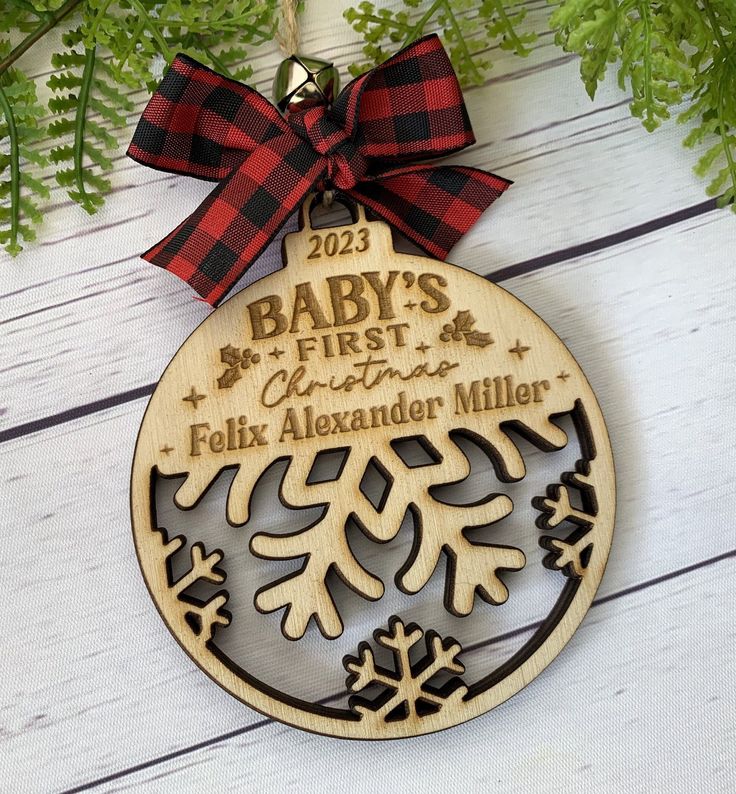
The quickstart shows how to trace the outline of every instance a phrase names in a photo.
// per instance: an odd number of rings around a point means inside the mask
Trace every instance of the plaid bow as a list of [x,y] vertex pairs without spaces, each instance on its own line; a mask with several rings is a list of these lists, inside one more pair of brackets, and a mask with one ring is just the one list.
[[373,210],[428,253],[442,260],[483,211],[512,183],[478,168],[417,164],[412,161],[449,154],[472,144],[475,140],[456,76],[438,37],[433,34],[415,42],[378,67],[349,83],[330,108],[319,106],[281,116],[277,109],[257,91],[216,73],[187,56],[178,54],[144,111],[127,152],[130,157],[153,168],[220,182],[202,204],[170,234],[143,254],[143,258],[185,279],[206,301],[215,306],[266,247],[315,186],[319,189],[336,188]]

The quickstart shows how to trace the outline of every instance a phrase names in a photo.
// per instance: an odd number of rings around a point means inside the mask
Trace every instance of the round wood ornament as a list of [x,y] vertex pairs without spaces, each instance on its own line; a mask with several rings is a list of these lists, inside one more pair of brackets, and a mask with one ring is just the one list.
[[[223,688],[253,708],[291,725],[336,737],[374,740],[419,735],[456,725],[491,710],[527,685],[558,655],[589,609],[607,562],[614,522],[615,484],[610,444],[598,403],[582,371],[563,343],[535,313],[500,287],[455,265],[394,251],[390,229],[354,206],[351,224],[313,229],[308,201],[301,213],[300,230],[284,238],[284,268],[245,288],[210,315],[185,342],[164,373],[150,401],[139,433],[132,475],[132,514],[135,544],[145,580],[165,623],[192,659]],[[221,521],[221,542],[236,543],[263,572],[250,601],[234,603],[227,585],[239,567],[218,547],[159,523],[156,492],[166,478],[181,478],[172,511],[194,509],[224,471],[232,478]],[[460,630],[471,614],[493,637],[497,612],[513,603],[516,583],[533,574],[552,578],[557,587],[547,615],[530,627],[522,644],[489,668],[476,662],[490,652],[467,647],[444,630],[449,621]],[[345,683],[342,695],[314,686],[314,698],[292,690],[257,664],[258,644],[245,642],[245,657],[230,659],[224,638],[261,622],[297,653],[325,653]],[[576,461],[529,502],[539,562],[531,572],[530,552],[521,542],[493,539],[518,512],[507,491],[527,475],[526,449],[542,457],[566,447],[574,434],[580,453]],[[277,462],[286,468],[277,493],[284,507],[321,507],[309,524],[263,532],[249,518],[259,480]],[[469,445],[490,462],[478,499],[460,505],[442,497],[446,486],[470,475]],[[391,577],[379,576],[350,539],[350,528],[381,555],[395,547],[402,525],[413,539]],[[380,609],[390,589],[410,606],[431,582],[442,581],[436,603],[423,605],[422,618]],[[379,617],[350,653],[330,650],[367,605]],[[338,456],[339,465],[327,480],[314,476],[315,463],[324,455]],[[370,476],[382,485],[378,492],[366,484]],[[405,446],[412,445],[422,454],[412,459]]]

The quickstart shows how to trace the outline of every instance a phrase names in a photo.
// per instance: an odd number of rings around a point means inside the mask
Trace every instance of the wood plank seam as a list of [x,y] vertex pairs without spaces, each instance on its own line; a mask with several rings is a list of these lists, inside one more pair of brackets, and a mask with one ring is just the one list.
[[[155,758],[69,789],[64,790],[62,794],[78,794],[124,778],[142,771],[247,734],[273,723],[273,720],[266,718],[246,726]],[[599,606],[625,597],[633,593],[642,591],[736,557],[736,548],[727,552],[682,568],[622,590],[594,600],[590,608]],[[469,646],[467,650],[475,650],[492,645],[533,630],[539,626],[538,622],[514,630],[482,642]],[[333,697],[323,699],[326,703]]]
[[573,246],[526,260],[526,261],[505,267],[485,277],[497,283],[504,280],[523,275],[557,264],[606,249],[707,213],[717,209],[717,198],[712,198],[694,205],[619,231]]
[[[704,214],[717,211],[717,199],[713,198],[635,226],[583,243],[524,261],[482,276],[495,283],[563,263],[587,254],[596,253]],[[110,408],[150,396],[157,385],[153,383],[88,403],[0,431],[0,444],[58,426]],[[18,318],[9,318],[5,323]]]

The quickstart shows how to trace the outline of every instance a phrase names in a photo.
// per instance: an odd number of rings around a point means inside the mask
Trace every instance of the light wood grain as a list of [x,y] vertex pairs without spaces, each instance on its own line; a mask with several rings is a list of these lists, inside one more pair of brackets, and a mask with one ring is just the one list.
[[[232,701],[189,663],[171,639],[151,605],[133,557],[129,533],[127,471],[144,400],[60,427],[52,437],[42,434],[3,444],[4,481],[3,524],[14,527],[0,553],[8,591],[19,594],[6,622],[14,643],[2,647],[3,668],[15,673],[2,679],[3,757],[9,759],[12,780],[33,767],[41,780],[56,779],[60,788],[98,777],[259,720]],[[643,247],[625,246],[556,268],[554,281],[543,271],[510,281],[507,286],[562,332],[599,394],[619,463],[620,493],[618,535],[601,592],[603,596],[732,549],[733,534],[727,508],[736,493],[731,434],[723,429],[723,407],[736,388],[732,363],[733,283],[721,253],[730,218],[719,216],[704,224],[683,223],[674,235],[652,235]],[[526,625],[538,616],[518,614],[517,625]]]
[[[236,295],[196,330],[168,366],[147,409],[136,446],[131,501],[136,548],[149,589],[168,627],[194,660],[230,693],[262,712],[299,727],[346,738],[398,738],[438,730],[477,716],[513,696],[558,654],[585,615],[605,569],[615,515],[615,480],[608,436],[596,399],[573,357],[541,319],[499,287],[466,271],[428,258],[394,253],[388,225],[366,219],[361,207],[348,225],[314,229],[310,223],[311,196],[302,209],[303,229],[284,238],[285,267]],[[543,535],[544,567],[563,572],[567,580],[539,632],[499,682],[491,684],[491,671],[468,671],[476,683],[435,691],[429,682],[440,669],[464,673],[460,643],[439,636],[436,623],[440,600],[426,602],[420,625],[406,624],[384,612],[376,641],[395,652],[397,679],[384,675],[363,639],[348,663],[351,691],[363,690],[375,679],[396,695],[383,703],[351,698],[347,708],[326,710],[322,704],[297,698],[276,681],[254,682],[251,661],[242,669],[220,645],[220,635],[244,631],[243,612],[283,612],[281,631],[288,640],[302,640],[313,618],[322,636],[333,641],[343,634],[345,621],[329,580],[332,572],[361,599],[378,602],[386,593],[386,580],[361,563],[347,537],[352,521],[376,545],[396,540],[409,509],[414,543],[399,570],[390,572],[402,594],[421,593],[446,557],[444,608],[455,617],[474,615],[476,597],[498,607],[510,597],[500,573],[524,569],[527,559],[519,544],[473,540],[464,530],[496,524],[515,512],[506,485],[526,478],[526,462],[506,427],[511,425],[543,452],[563,449],[570,439],[551,417],[574,416],[579,457],[573,473],[556,470],[535,499],[538,527],[548,533],[568,519],[566,535]],[[186,476],[174,499],[185,510],[197,506],[226,469],[235,473],[220,510],[231,524],[204,544],[201,534],[185,537],[175,516],[164,522],[156,507],[160,477]],[[262,560],[299,560],[301,567],[267,582],[237,609],[226,579],[243,565],[221,549],[225,537],[247,522],[259,529],[249,540],[251,553]],[[324,504],[325,512],[305,527],[297,517],[274,532],[263,531],[250,507],[259,479],[284,455],[290,458],[277,498],[294,509]],[[486,453],[487,487],[478,498],[444,503],[433,489],[468,479],[472,466],[458,444],[462,436]],[[410,468],[394,444],[401,438],[420,438],[431,451],[432,464]],[[317,456],[337,447],[346,457],[336,479],[310,482]],[[424,634],[428,651],[444,665],[427,667],[419,680],[408,667],[408,651]],[[363,480],[371,466],[381,467],[390,490],[380,504],[364,498]],[[308,677],[316,692],[326,679],[318,673]],[[418,698],[437,707],[424,715],[417,708]],[[185,593],[197,581],[205,587],[197,597]],[[492,611],[486,611],[487,631],[498,626]],[[171,565],[186,556],[183,571],[172,575]],[[580,510],[570,506],[570,490],[579,495]],[[405,715],[392,721],[392,712],[404,705]],[[334,667],[342,655],[331,642]]]

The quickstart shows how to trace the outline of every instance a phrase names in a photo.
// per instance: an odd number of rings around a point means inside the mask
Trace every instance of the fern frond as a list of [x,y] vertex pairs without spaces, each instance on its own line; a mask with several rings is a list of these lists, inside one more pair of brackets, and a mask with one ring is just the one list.
[[555,42],[566,51],[578,54],[581,58],[580,73],[587,92],[591,99],[595,97],[598,84],[604,79],[608,64],[616,61],[621,53],[618,36],[620,25],[620,11],[618,3],[607,0],[569,0],[558,5],[550,18],[550,25],[555,31]]
[[[58,169],[57,180],[88,212],[95,212],[109,187],[110,153],[117,148],[133,107],[129,94],[153,90],[176,52],[183,51],[241,82],[253,73],[247,59],[254,46],[274,40],[280,0],[4,0],[0,5],[0,27],[13,41],[0,40],[0,240],[12,254],[20,251],[22,241],[32,239],[48,189],[39,177],[39,168]],[[703,149],[695,172],[709,180],[707,192],[736,207],[736,2],[729,0],[551,0],[550,23],[559,46],[580,56],[580,75],[591,98],[610,67],[617,70],[619,84],[631,95],[631,112],[651,132],[676,110],[690,126],[684,145]],[[484,82],[492,65],[491,51],[498,48],[526,55],[536,36],[523,21],[527,5],[518,0],[404,0],[399,9],[386,9],[380,3],[363,0],[344,15],[364,40],[363,59],[349,68],[358,75],[421,36],[436,31],[441,35],[463,86]],[[63,50],[52,56],[48,107],[54,118],[48,125],[33,81],[16,68],[17,58],[56,25],[62,30]],[[53,147],[47,156],[43,148],[50,137]]]
[[[0,38],[0,241],[14,254],[21,250],[21,241],[33,238],[33,224],[40,220],[39,200],[49,196],[45,183],[29,173],[29,166],[54,167],[57,182],[90,213],[97,211],[111,185],[106,176],[113,164],[110,152],[119,148],[118,135],[125,134],[133,106],[129,93],[154,90],[166,65],[178,51],[183,51],[243,81],[253,72],[247,62],[250,47],[274,40],[278,18],[279,0],[46,0],[6,0],[0,4],[0,28],[14,38],[13,44]],[[57,25],[62,31],[62,50],[51,57],[53,72],[46,82],[52,93],[47,103],[54,120],[45,124],[45,109],[37,100],[35,83],[13,67],[18,58]],[[54,147],[47,156],[40,147],[50,139]]]
[[357,76],[387,59],[392,52],[431,32],[439,32],[462,85],[477,85],[483,82],[492,65],[486,54],[494,44],[523,56],[529,54],[529,46],[536,38],[536,33],[519,30],[527,11],[518,0],[436,0],[424,3],[423,14],[418,0],[404,0],[405,9],[398,11],[378,7],[372,2],[364,0],[357,7],[347,9],[344,15],[355,31],[361,34],[366,42],[363,48],[364,61],[349,66],[350,74]]
[[565,50],[581,56],[581,77],[592,99],[599,83],[604,78],[608,63],[620,60],[618,79],[621,89],[628,87],[632,94],[631,113],[641,120],[647,130],[652,131],[670,116],[670,108],[680,103],[693,85],[694,70],[681,46],[683,34],[681,8],[676,0],[672,3],[653,3],[648,0],[565,0],[559,4],[554,0],[549,0],[558,6],[551,16],[550,25],[556,30],[555,39]]
[[74,132],[74,120],[71,118],[58,118],[48,124],[48,133],[51,138],[60,138]]
[[49,110],[54,114],[61,114],[73,111],[76,107],[77,103],[77,99],[75,95],[69,94],[70,95],[58,96],[53,96],[49,99],[48,104]]
[[[731,205],[736,213],[736,8],[727,0],[706,0],[704,4],[707,23],[707,34],[712,52],[711,62],[697,60],[696,86],[691,106],[680,114],[679,121],[685,122],[697,119],[699,124],[686,136],[684,143],[689,147],[703,144],[708,146],[695,167],[696,174],[704,178],[712,174],[707,190],[708,195],[719,196],[719,206]],[[703,39],[696,43],[705,48]]]
[[276,28],[278,0],[219,0],[207,4],[174,0],[153,3],[148,0],[120,0],[112,4],[106,0],[88,0],[81,30],[86,45],[104,46],[112,56],[109,65],[110,73],[116,81],[134,88],[148,87],[151,91],[160,79],[163,66],[172,60],[177,51],[182,51],[237,79],[247,79],[253,71],[245,65],[249,46],[273,40]]
[[64,90],[71,90],[80,87],[82,83],[82,76],[71,71],[67,71],[59,74],[52,74],[47,81],[47,85],[52,91],[57,92]]
[[[124,128],[133,105],[129,98],[114,84],[114,74],[109,64],[97,56],[96,48],[84,48],[84,31],[80,28],[67,32],[63,42],[68,49],[52,56],[52,64],[63,67],[64,71],[50,77],[47,83],[54,93],[49,102],[49,109],[58,116],[48,127],[51,139],[63,141],[51,150],[49,158],[54,165],[63,166],[56,174],[57,182],[67,189],[68,195],[92,215],[103,204],[104,194],[110,190],[110,181],[103,175],[112,171],[113,163],[108,153],[118,148],[119,141],[115,130]],[[73,143],[65,141],[73,134]]]
[[[124,126],[127,120],[125,115],[120,112],[109,102],[95,96],[90,96],[89,102],[89,106],[92,111],[96,113],[105,121],[114,126]],[[100,86],[103,85],[102,81],[95,79],[93,88],[97,93],[101,93]]]
[[49,9],[47,3],[38,0],[32,3],[27,0],[7,0],[0,7],[0,30],[7,32],[16,29],[23,34],[32,31],[39,23],[45,19]]
[[651,133],[670,115],[669,108],[681,103],[685,95],[693,86],[694,72],[677,40],[671,36],[669,13],[645,0],[630,0],[621,5],[623,17],[619,33],[622,42],[621,51],[621,65],[619,69],[619,85],[623,88],[629,83],[633,97],[630,107],[633,115],[642,120],[643,126]]
[[247,81],[253,73],[252,67],[247,64],[248,52],[246,47],[231,45],[221,49],[218,55],[219,60],[226,65],[230,73],[233,78],[242,82]]
[[697,121],[697,126],[689,132],[684,141],[687,147],[707,146],[695,169],[701,177],[713,173],[707,192],[711,195],[720,195],[719,203],[733,203],[736,190],[736,4],[731,0],[671,0],[664,2],[639,0],[548,0],[556,6],[550,18],[557,42],[567,51],[581,56],[580,72],[589,94],[592,98],[610,63],[619,61],[618,80],[622,89],[628,88],[632,94],[631,111],[650,133],[669,117],[672,109],[686,101],[691,104],[678,117],[681,122]]
[[[102,191],[96,188],[92,165],[102,170],[111,170],[112,163],[95,144],[87,140],[91,136],[108,148],[114,148],[118,141],[97,123],[88,118],[90,106],[90,97],[95,81],[96,49],[92,48],[81,51],[81,32],[74,31],[66,37],[65,43],[72,48],[66,53],[52,57],[52,63],[74,63],[77,67],[68,70],[61,75],[52,75],[47,83],[55,95],[49,103],[51,111],[58,114],[69,114],[69,118],[57,120],[49,126],[49,133],[52,139],[67,135],[73,128],[74,140],[72,145],[61,145],[52,150],[51,159],[55,164],[72,163],[69,167],[59,170],[56,175],[57,182],[67,190],[69,196],[92,215],[103,203]],[[75,94],[61,93],[71,89],[77,89]],[[104,181],[105,190],[109,189],[109,182]]]
[[[11,255],[17,255],[22,249],[22,240],[29,241],[35,237],[33,226],[41,221],[41,214],[38,208],[39,200],[46,199],[49,194],[48,188],[30,173],[29,165],[44,166],[47,161],[36,145],[45,137],[41,119],[45,113],[37,98],[34,82],[17,68],[10,68],[0,75],[0,112],[2,119],[0,126],[0,141],[4,151],[0,158],[0,200],[3,212],[0,216],[0,242]],[[0,40],[0,56],[5,56],[10,50],[9,42]]]

